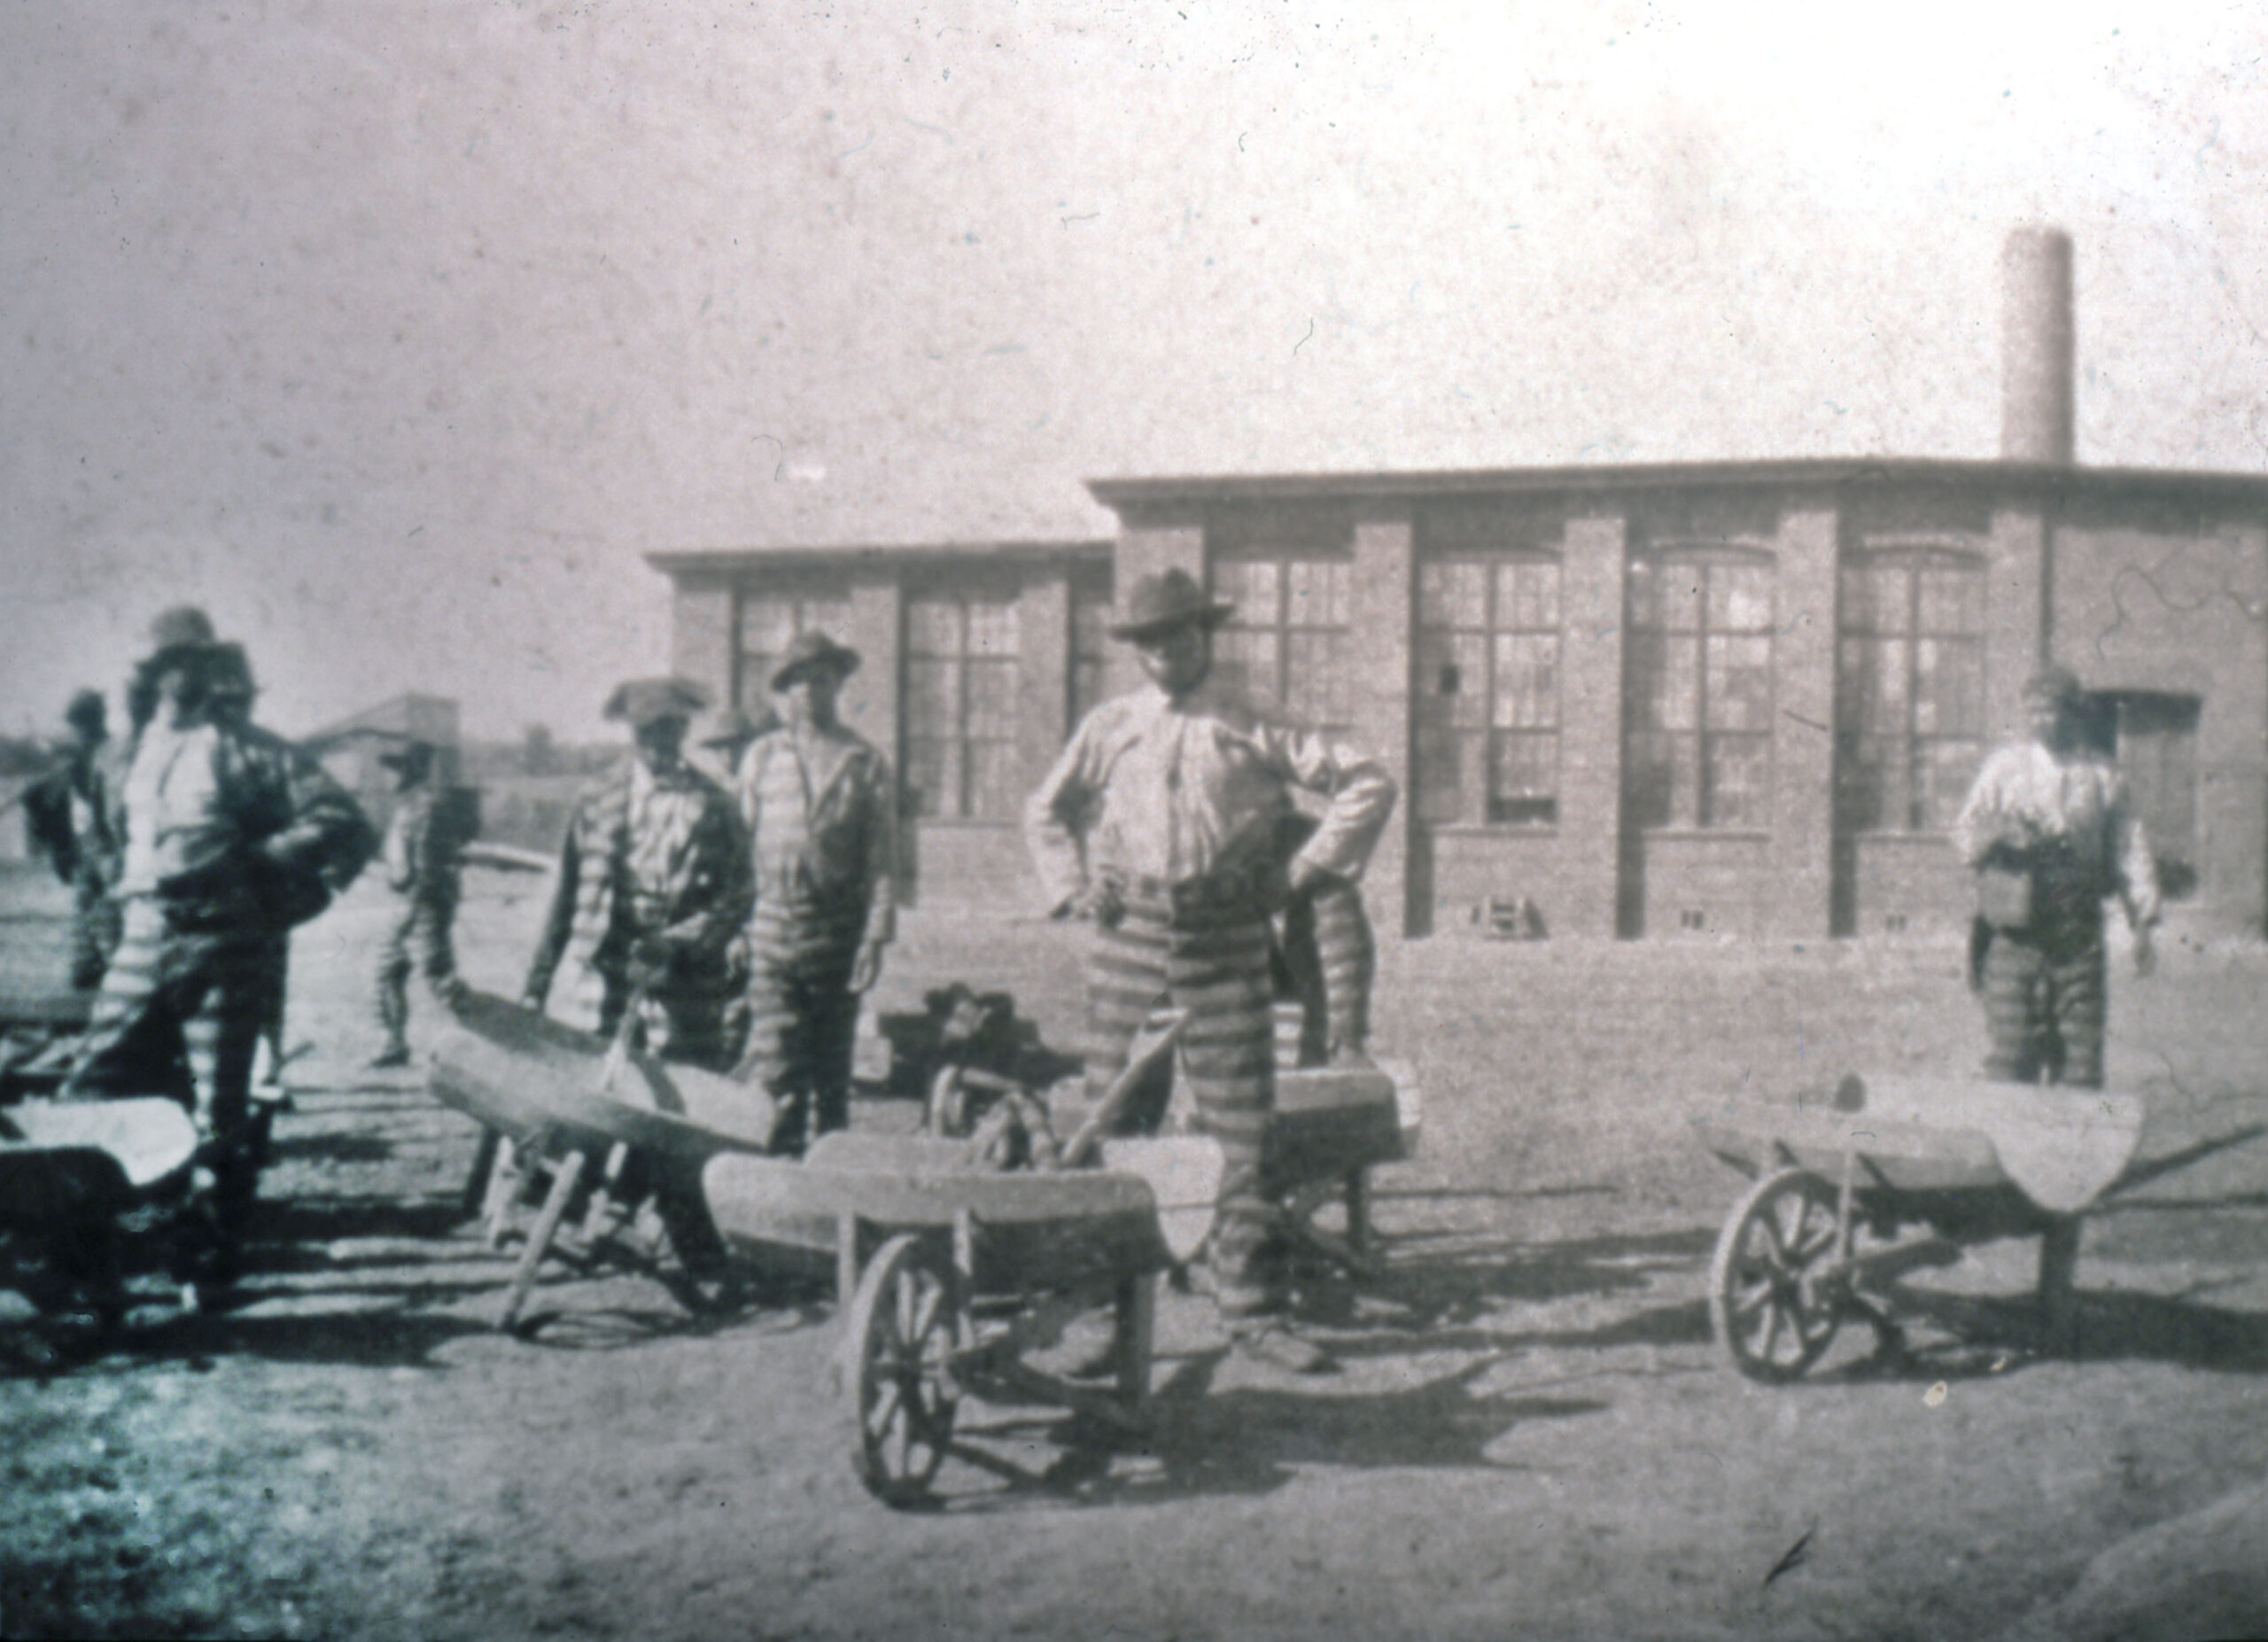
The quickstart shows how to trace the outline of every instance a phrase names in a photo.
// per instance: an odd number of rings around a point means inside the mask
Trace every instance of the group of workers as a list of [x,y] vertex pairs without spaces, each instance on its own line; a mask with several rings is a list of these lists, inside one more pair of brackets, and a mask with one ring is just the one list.
[[[1025,835],[1052,917],[1087,923],[1085,1079],[1097,1096],[1123,1071],[1136,1032],[1161,1008],[1180,1011],[1179,1068],[1200,1127],[1224,1153],[1216,1223],[1201,1274],[1234,1345],[1254,1358],[1304,1373],[1329,1362],[1287,1319],[1278,1213],[1261,1170],[1262,1133],[1274,1099],[1274,1000],[1286,989],[1307,1002],[1304,1060],[1361,1061],[1374,947],[1356,884],[1398,795],[1384,767],[1329,737],[1254,711],[1213,670],[1213,634],[1232,609],[1176,569],[1138,581],[1107,630],[1135,650],[1146,682],[1087,714],[1027,805]],[[704,743],[721,757],[722,780],[688,760],[686,741],[707,693],[680,678],[630,681],[612,692],[604,713],[629,729],[634,755],[575,805],[521,1001],[603,1037],[627,1033],[660,1055],[733,1073],[773,1098],[781,1153],[847,1124],[853,1026],[894,934],[895,784],[886,759],[840,720],[837,695],[860,658],[826,634],[804,632],[770,673],[771,723],[734,719]],[[224,1227],[240,1218],[252,1179],[247,1084],[259,1031],[277,1013],[288,933],[359,871],[379,844],[354,803],[306,756],[250,723],[251,671],[199,611],[162,615],[129,691],[134,732],[123,748],[104,743],[99,696],[73,701],[74,747],[35,824],[81,908],[74,976],[101,986],[74,1086],[89,1086],[167,1033],[183,1062]],[[2147,969],[2158,899],[2148,849],[2117,771],[2083,743],[2078,679],[2051,668],[2026,686],[2033,736],[1989,758],[1957,822],[1954,841],[1982,889],[1973,977],[1986,1001],[1992,1078],[2100,1084],[2103,1005],[2102,900],[2122,897]],[[417,743],[391,756],[402,788],[382,850],[399,906],[377,967],[382,1066],[408,1061],[407,982],[421,970],[445,1004],[460,992],[449,933],[458,891],[451,833],[438,819],[433,749]],[[198,1276],[226,1281],[231,1240],[221,1236]]]

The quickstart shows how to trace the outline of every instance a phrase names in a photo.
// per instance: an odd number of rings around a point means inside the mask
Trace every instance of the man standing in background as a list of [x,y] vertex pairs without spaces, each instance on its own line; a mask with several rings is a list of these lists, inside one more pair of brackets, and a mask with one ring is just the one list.
[[814,631],[796,638],[768,680],[781,724],[750,744],[737,782],[741,813],[751,839],[757,899],[749,930],[748,1045],[736,1076],[762,1084],[778,1105],[773,1149],[799,1156],[812,1137],[847,1126],[852,1047],[860,1000],[880,977],[884,948],[894,937],[895,803],[890,769],[881,753],[838,721],[837,699],[842,682],[860,665],[858,653]]
[[578,802],[563,843],[553,899],[524,988],[523,1004],[541,1013],[563,961],[572,989],[562,1018],[582,1031],[610,1037],[634,1004],[639,1017],[633,1026],[653,1053],[711,1069],[718,1065],[727,946],[746,920],[749,906],[748,868],[742,835],[730,799],[720,787],[686,761],[681,751],[690,718],[706,704],[705,693],[687,681],[669,678],[625,681],[609,696],[604,715],[630,728],[633,758]]
[[431,743],[416,739],[380,756],[379,762],[396,772],[397,796],[381,852],[389,887],[399,899],[381,953],[376,979],[377,1008],[386,1042],[369,1065],[374,1070],[401,1067],[410,1062],[408,981],[414,969],[421,973],[438,998],[447,1004],[461,991],[451,935],[461,889],[460,838],[433,780],[439,750]]
[[2136,970],[2147,975],[2155,963],[2151,931],[2158,915],[2159,894],[2152,853],[2117,767],[2085,746],[2080,718],[2085,695],[2075,673],[2054,665],[2032,677],[2023,691],[2031,738],[1997,751],[1986,760],[1953,827],[1953,839],[1962,860],[1978,875],[1981,961],[1976,970],[1991,1039],[1984,1073],[1995,1080],[2101,1086],[2106,994],[2103,901],[2118,894],[2133,932]]
[[71,983],[74,990],[89,991],[98,986],[120,937],[120,914],[112,893],[122,864],[123,837],[118,828],[113,798],[122,767],[121,756],[108,740],[105,704],[100,692],[84,688],[73,696],[64,715],[72,736],[61,750],[61,766],[27,790],[23,800],[27,836],[73,891],[74,914]]

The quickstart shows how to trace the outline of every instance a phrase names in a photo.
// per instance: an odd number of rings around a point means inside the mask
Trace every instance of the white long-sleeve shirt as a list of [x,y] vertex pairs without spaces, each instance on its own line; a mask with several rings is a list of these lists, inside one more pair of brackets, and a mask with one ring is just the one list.
[[2156,920],[2160,898],[2153,853],[2131,804],[2125,782],[2115,767],[2100,759],[2078,754],[2061,758],[2037,740],[2000,748],[1988,757],[1953,826],[1953,841],[1964,862],[1977,867],[1997,844],[2021,852],[2042,844],[2069,844],[2072,857],[2100,883],[2101,895],[2117,890],[2131,924],[2140,928]]
[[1089,713],[1026,806],[1026,838],[1050,907],[1060,907],[1081,891],[1090,873],[1107,869],[1178,884],[1208,873],[1231,842],[1290,810],[1289,789],[1295,786],[1327,798],[1320,825],[1295,858],[1346,878],[1358,878],[1396,799],[1396,783],[1377,763],[1323,736],[1267,720],[1209,683],[1178,703],[1153,684],[1103,704]]

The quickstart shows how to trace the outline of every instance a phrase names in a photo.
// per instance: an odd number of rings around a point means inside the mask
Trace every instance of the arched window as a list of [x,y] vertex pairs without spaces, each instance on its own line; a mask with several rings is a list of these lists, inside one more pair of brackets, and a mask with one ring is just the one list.
[[1552,825],[1557,820],[1560,715],[1561,564],[1548,553],[1431,557],[1419,566],[1415,795],[1419,819],[1439,824]]
[[1769,826],[1775,564],[1769,554],[1714,546],[1660,551],[1633,560],[1628,577],[1624,799],[1627,821],[1641,829],[1761,829]]
[[1984,566],[1981,557],[1948,549],[1920,547],[1873,551],[1846,562],[1841,572],[1838,625],[1837,753],[1837,789],[1839,820],[1848,831],[1938,832],[1949,829],[1976,774],[1984,750]]

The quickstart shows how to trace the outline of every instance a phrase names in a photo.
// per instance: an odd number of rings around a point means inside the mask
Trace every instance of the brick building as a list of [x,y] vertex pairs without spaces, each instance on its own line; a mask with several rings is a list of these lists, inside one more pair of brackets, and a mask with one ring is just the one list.
[[2268,918],[2268,477],[2073,466],[2069,241],[2036,230],[2012,237],[2006,269],[2002,459],[1799,460],[1426,473],[1111,479],[1088,487],[1120,520],[1115,541],[655,555],[676,585],[676,666],[750,703],[767,661],[800,626],[822,626],[866,657],[844,694],[845,715],[905,773],[908,892],[931,901],[1014,904],[1031,892],[1016,826],[1021,802],[1083,710],[1136,682],[1130,656],[1101,632],[1115,586],[1176,565],[1238,603],[1216,653],[1253,693],[1385,759],[1406,796],[1372,866],[1368,894],[1381,930],[1420,935],[1466,926],[1490,899],[1529,898],[1556,934],[1629,937],[1724,932],[1793,939],[1952,928],[1967,920],[1970,891],[1944,836],[1985,749],[2018,730],[2021,681],[2047,658],[2074,666],[2093,690],[2094,733],[2127,771],[2160,856],[2174,918],[2204,930],[2261,930]]

